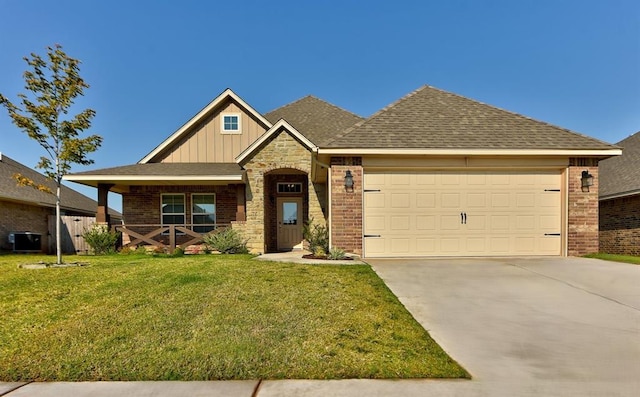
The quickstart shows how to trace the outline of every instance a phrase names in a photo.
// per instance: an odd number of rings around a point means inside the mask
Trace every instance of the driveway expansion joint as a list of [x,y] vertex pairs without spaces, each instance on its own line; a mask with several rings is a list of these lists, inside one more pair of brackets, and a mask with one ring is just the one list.
[[524,266],[519,265],[514,263],[508,263],[508,265],[524,270],[529,272],[563,284],[575,289],[582,291],[587,293],[604,299],[639,312],[640,312],[640,308],[639,308],[609,297],[593,291],[587,289],[566,281],[555,277],[550,276],[540,272],[535,271]]

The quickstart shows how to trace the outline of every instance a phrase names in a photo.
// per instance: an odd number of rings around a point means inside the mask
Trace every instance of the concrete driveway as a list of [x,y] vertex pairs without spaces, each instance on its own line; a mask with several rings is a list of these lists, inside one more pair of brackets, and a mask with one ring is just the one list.
[[640,266],[580,258],[498,258],[483,259],[368,260],[374,269],[406,307],[444,349],[471,373],[474,379],[468,382],[445,382],[437,385],[424,384],[420,392],[430,396],[429,389],[441,395],[488,396],[640,396]]

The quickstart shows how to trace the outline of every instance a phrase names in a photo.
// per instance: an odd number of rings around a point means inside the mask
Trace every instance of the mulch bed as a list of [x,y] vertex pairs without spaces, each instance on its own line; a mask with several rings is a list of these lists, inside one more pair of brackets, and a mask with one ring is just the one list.
[[[333,259],[330,259],[326,256],[317,256],[313,254],[305,254],[307,255],[303,255],[302,258],[307,259],[313,259],[326,260],[330,261]],[[353,260],[353,258],[351,257],[346,257],[339,259],[340,260]]]

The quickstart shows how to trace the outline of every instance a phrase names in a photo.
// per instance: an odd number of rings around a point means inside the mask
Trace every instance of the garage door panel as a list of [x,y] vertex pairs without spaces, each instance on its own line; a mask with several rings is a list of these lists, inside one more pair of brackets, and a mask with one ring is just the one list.
[[511,202],[509,193],[501,193],[491,192],[490,195],[490,201],[489,206],[493,209],[500,209],[509,208]]
[[393,255],[402,256],[409,256],[410,252],[410,238],[407,237],[403,238],[392,238],[390,242],[391,244],[391,251]]
[[440,243],[440,251],[444,254],[455,254],[460,252],[460,239],[458,238],[441,238]]
[[436,215],[418,215],[416,218],[416,230],[421,231],[436,231]]
[[440,196],[440,204],[441,208],[460,208],[461,204],[461,194],[459,193],[442,193]]
[[444,231],[460,230],[461,224],[460,215],[456,214],[457,215],[444,215],[439,217],[440,221],[439,228]]
[[475,238],[467,238],[465,241],[467,250],[469,254],[473,254],[484,255],[487,251],[487,243],[485,237],[479,237]]
[[410,217],[408,216],[391,216],[390,219],[390,226],[391,230],[397,231],[401,231],[410,232]]
[[408,209],[410,208],[410,193],[392,193],[390,194],[391,208]]
[[464,227],[470,231],[476,231],[484,233],[487,229],[487,225],[488,221],[487,222],[488,215],[482,214],[476,214],[472,216],[467,215],[467,222],[463,227],[462,224],[460,228]]
[[[365,211],[364,222],[365,234],[382,236],[365,238],[365,256],[410,256],[517,255],[561,255],[561,176],[560,172],[498,171],[369,172],[365,169],[364,182],[365,193],[364,200]],[[466,222],[460,214],[466,214]]]
[[379,216],[365,215],[364,219],[366,227],[365,229],[365,233],[381,232],[386,230],[386,216]]
[[385,194],[381,193],[373,192],[368,192],[365,196],[365,207],[370,211],[376,208],[383,209],[387,206],[386,205]]
[[416,254],[423,255],[432,254],[437,251],[435,250],[436,243],[436,238],[416,238]]
[[418,208],[422,208],[426,209],[429,208],[433,209],[436,208],[436,194],[434,193],[419,193],[419,192],[415,194],[416,202],[416,207]]

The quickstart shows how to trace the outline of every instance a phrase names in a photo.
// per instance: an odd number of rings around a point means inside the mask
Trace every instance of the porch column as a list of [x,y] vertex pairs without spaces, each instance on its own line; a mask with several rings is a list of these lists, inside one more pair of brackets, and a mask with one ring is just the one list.
[[108,211],[108,195],[110,188],[114,186],[113,184],[98,184],[98,205],[96,215],[96,223],[110,225],[110,217]]
[[236,198],[237,202],[236,221],[246,221],[245,200],[245,185],[236,185]]

